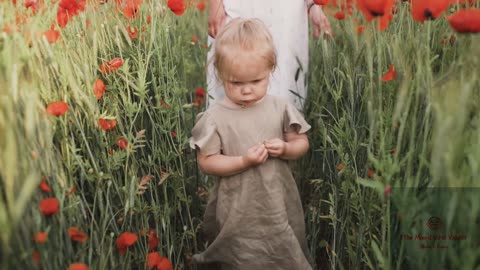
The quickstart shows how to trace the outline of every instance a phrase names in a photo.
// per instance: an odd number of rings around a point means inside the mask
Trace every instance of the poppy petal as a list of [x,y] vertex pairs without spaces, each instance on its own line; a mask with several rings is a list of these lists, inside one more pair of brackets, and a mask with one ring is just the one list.
[[85,242],[88,238],[87,234],[85,233],[77,227],[72,227],[68,228],[68,234],[71,240],[78,242]]
[[392,80],[395,79],[396,75],[396,70],[395,72],[394,66],[392,63],[389,67],[389,72],[387,72],[387,73],[383,75],[382,80],[382,81],[387,82]]
[[86,264],[82,263],[73,263],[69,266],[68,270],[89,270],[88,266]]
[[449,23],[454,30],[460,33],[480,33],[480,9],[464,9],[458,11],[452,15],[446,17]]
[[69,107],[68,104],[62,101],[56,101],[58,102],[53,102],[48,105],[46,109],[46,112],[51,115],[56,116],[60,116],[66,113]]
[[43,200],[39,203],[40,210],[44,216],[50,216],[58,213],[59,209],[59,204],[57,199],[55,198],[47,198]]
[[168,0],[167,4],[171,11],[178,16],[184,15],[183,14],[185,10],[185,5],[183,0]]

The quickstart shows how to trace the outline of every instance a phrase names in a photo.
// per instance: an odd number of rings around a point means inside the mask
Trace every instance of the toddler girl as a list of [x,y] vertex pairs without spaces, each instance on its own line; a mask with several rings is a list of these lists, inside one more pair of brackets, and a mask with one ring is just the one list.
[[298,110],[284,99],[266,94],[269,84],[271,74],[276,65],[276,55],[271,35],[263,23],[256,19],[234,19],[223,28],[217,37],[213,63],[217,71],[217,75],[223,83],[225,94],[223,100],[213,104],[204,112],[198,113],[189,146],[197,150],[197,159],[200,169],[206,174],[217,176],[215,185],[208,202],[204,218],[203,231],[213,240],[205,251],[192,257],[195,263],[220,262],[223,269],[250,270],[306,270],[311,269],[305,235],[304,215],[298,190],[287,161],[298,159],[306,153],[309,147],[308,138],[305,133],[311,128]]

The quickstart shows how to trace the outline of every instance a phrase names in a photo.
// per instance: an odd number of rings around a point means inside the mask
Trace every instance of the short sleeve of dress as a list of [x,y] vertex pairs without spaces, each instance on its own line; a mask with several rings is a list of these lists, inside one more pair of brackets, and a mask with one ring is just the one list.
[[206,156],[220,153],[221,149],[221,142],[220,137],[217,132],[217,129],[215,123],[208,114],[207,112],[202,112],[196,115],[195,125],[192,130],[192,135],[189,139],[189,146],[193,149],[199,148],[201,154]]
[[290,132],[297,132],[295,133],[301,134],[307,132],[311,127],[305,120],[301,113],[291,104],[290,103],[286,103],[286,105],[284,113],[283,126],[283,130],[285,133]]

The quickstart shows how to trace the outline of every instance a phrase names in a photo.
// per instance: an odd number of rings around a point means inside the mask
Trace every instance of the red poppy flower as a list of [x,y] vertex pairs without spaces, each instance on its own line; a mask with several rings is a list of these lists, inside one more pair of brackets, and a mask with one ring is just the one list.
[[451,26],[456,32],[463,33],[480,33],[480,9],[463,9],[458,11],[451,16],[447,16],[447,19]]
[[152,19],[151,15],[150,14],[148,15],[146,20],[147,24],[150,24]]
[[81,230],[77,227],[72,227],[68,228],[68,234],[71,240],[82,243],[86,241],[88,238],[87,234]]
[[33,238],[34,241],[39,244],[45,243],[47,239],[48,235],[46,232],[37,232]]
[[457,4],[462,5],[466,4],[470,5],[470,6],[474,4],[474,0],[450,0],[450,4]]
[[128,142],[125,138],[121,137],[117,139],[117,142],[116,142],[119,147],[119,148],[123,150],[124,149],[128,146]]
[[78,0],[80,1],[74,0],[61,0],[59,4],[59,8],[61,8],[65,10],[69,13],[70,16],[78,15],[80,12],[80,11],[84,11],[86,3],[86,0]]
[[55,198],[47,198],[43,200],[39,203],[40,210],[44,216],[50,216],[58,213],[59,209],[59,204],[57,199]]
[[98,120],[98,122],[101,127],[104,131],[107,131],[112,129],[115,128],[117,123],[116,120],[112,120],[102,119],[102,118]]
[[121,234],[116,241],[116,245],[119,250],[120,250],[120,254],[123,255],[126,253],[127,248],[131,246],[137,241],[138,237],[136,234],[128,232],[125,232]]
[[67,12],[66,10],[59,8],[57,12],[56,18],[57,20],[58,25],[62,28],[65,28],[68,22],[70,17]]
[[52,23],[50,30],[45,31],[44,34],[47,39],[47,41],[51,44],[57,41],[60,36],[60,32],[54,29],[54,25]]
[[198,97],[203,98],[205,97],[205,90],[202,88],[197,88],[195,91],[195,95]]
[[50,193],[51,191],[51,190],[46,181],[46,179],[44,176],[41,180],[40,186],[39,186],[41,190],[47,193]]
[[361,25],[357,26],[356,30],[357,34],[359,34],[363,33],[363,32],[365,28],[365,26],[364,25]]
[[56,101],[58,102],[53,102],[48,105],[46,109],[46,112],[51,115],[56,116],[60,116],[66,113],[69,107],[68,104],[62,101]]
[[158,245],[159,244],[159,240],[155,231],[151,229],[149,230],[148,243],[149,249],[150,251],[155,250],[155,249]]
[[390,22],[393,18],[392,9],[395,3],[395,0],[358,0],[357,5],[358,9],[363,13],[365,17],[368,22],[372,21],[375,17],[379,17],[379,30],[381,31],[387,28]]
[[103,81],[101,79],[97,78],[94,84],[94,87],[93,92],[97,99],[97,100],[101,99],[105,91],[105,85]]
[[206,7],[205,3],[203,2],[205,1],[201,1],[196,5],[198,6],[196,6],[199,11],[204,11]]
[[82,263],[73,263],[69,266],[68,270],[89,270],[88,266],[86,264]]
[[313,2],[317,5],[327,5],[329,1],[330,0],[314,0]]
[[38,8],[38,4],[37,0],[26,0],[24,4],[25,8],[32,8],[33,10],[37,10]]
[[384,195],[388,197],[389,195],[390,197],[391,192],[391,188],[390,184],[387,184],[384,191]]
[[138,30],[137,28],[133,26],[129,26],[128,28],[127,26],[127,31],[130,38],[132,39],[136,39],[138,36]]
[[119,58],[115,58],[111,60],[103,63],[101,64],[100,69],[103,74],[107,74],[114,71],[118,70],[124,63],[123,59]]
[[142,0],[126,0],[126,2],[122,10],[124,15],[128,18],[130,19],[135,18],[137,17],[139,13],[138,13]]
[[136,17],[137,17],[139,7],[131,5],[126,5],[122,10],[123,13],[127,18],[132,19]]
[[184,15],[183,14],[185,10],[185,5],[183,0],[168,0],[167,4],[171,11],[178,16]]
[[177,135],[178,134],[174,131],[171,132],[172,137],[176,137]]
[[34,251],[32,254],[32,258],[35,264],[38,265],[40,261],[40,253],[38,251]]
[[343,20],[345,17],[345,13],[343,11],[339,11],[335,13],[334,16],[335,18],[339,20]]
[[389,66],[389,72],[383,75],[382,79],[381,77],[382,81],[387,82],[392,80],[395,79],[396,75],[396,71],[394,70],[394,66],[395,65],[391,64]]
[[342,171],[344,167],[345,166],[341,163],[339,163],[336,168],[338,171]]
[[191,41],[193,45],[196,44],[197,40],[198,42],[198,37],[195,35],[193,35],[191,39]]
[[450,4],[450,0],[412,0],[412,15],[413,19],[420,22],[424,22],[426,20],[432,20],[437,18],[447,9]]
[[376,173],[375,172],[373,169],[368,169],[367,172],[367,176],[370,178],[374,177]]
[[168,258],[162,256],[157,252],[152,252],[147,255],[147,265],[149,269],[156,267],[157,270],[173,270],[173,266]]
[[75,0],[61,0],[59,4],[59,7],[57,11],[57,21],[60,27],[63,28],[67,25],[68,21],[74,16],[79,14],[80,11],[84,11],[86,3],[86,0],[79,0],[78,2]]

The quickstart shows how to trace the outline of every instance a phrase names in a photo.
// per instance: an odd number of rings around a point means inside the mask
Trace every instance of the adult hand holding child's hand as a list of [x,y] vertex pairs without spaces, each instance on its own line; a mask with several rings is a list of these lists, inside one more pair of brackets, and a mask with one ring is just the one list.
[[278,157],[284,154],[286,149],[286,144],[284,140],[277,138],[273,138],[275,139],[266,140],[264,144],[267,150],[269,155],[273,157]]
[[267,160],[268,156],[268,152],[263,144],[259,144],[254,146],[247,150],[247,153],[242,157],[244,161],[248,166],[252,166],[261,164],[265,162]]

